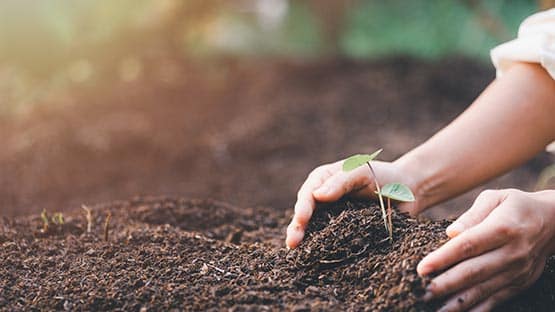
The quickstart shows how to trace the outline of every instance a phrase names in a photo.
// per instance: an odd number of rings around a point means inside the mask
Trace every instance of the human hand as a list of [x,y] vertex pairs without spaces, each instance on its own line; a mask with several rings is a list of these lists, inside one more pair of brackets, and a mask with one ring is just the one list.
[[[346,195],[367,198],[375,196],[375,181],[368,167],[363,166],[348,172],[342,171],[343,160],[334,163],[323,165],[315,169],[311,172],[298,192],[292,220],[287,229],[286,245],[290,248],[294,248],[302,241],[306,227],[316,206],[316,202],[330,202],[335,201]],[[386,184],[392,182],[400,182],[407,185],[412,188],[413,183],[410,179],[410,175],[405,172],[398,163],[392,162],[372,161],[372,166],[379,181],[380,185]],[[416,194],[416,202],[406,203],[401,203],[397,206],[400,210],[414,213],[418,213],[418,195]]]
[[495,306],[528,287],[537,280],[543,271],[547,257],[554,252],[555,218],[555,191],[549,191],[530,193],[510,189],[506,190],[485,191],[480,194],[470,209],[447,228],[447,234],[451,239],[440,248],[427,256],[418,264],[417,271],[422,277],[431,273],[445,271],[433,279],[427,289],[424,300],[443,297],[447,298],[446,303],[439,311],[489,311]]

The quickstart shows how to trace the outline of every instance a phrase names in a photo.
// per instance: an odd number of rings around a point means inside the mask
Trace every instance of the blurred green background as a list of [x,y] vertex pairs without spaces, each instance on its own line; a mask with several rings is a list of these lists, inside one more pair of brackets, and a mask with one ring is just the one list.
[[521,20],[543,7],[548,7],[550,1],[519,0],[413,0],[409,1],[347,0],[318,0],[308,1],[280,0],[127,0],[109,1],[87,0],[61,1],[3,0],[0,5],[0,114],[22,111],[53,90],[67,88],[68,83],[93,84],[100,80],[113,79],[132,80],[140,75],[146,56],[181,58],[184,62],[206,64],[218,58],[250,59],[271,58],[287,58],[303,61],[316,61],[329,58],[375,59],[395,55],[407,55],[432,61],[450,55],[464,55],[487,63],[489,50],[498,43],[514,38]]

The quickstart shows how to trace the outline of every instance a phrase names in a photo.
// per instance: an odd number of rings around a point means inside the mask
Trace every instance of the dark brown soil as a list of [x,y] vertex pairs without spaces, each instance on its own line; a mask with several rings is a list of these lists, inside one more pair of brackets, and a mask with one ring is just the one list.
[[[282,248],[283,240],[282,230],[287,222],[282,213],[269,209],[241,209],[210,200],[177,200],[166,198],[136,199],[131,201],[93,207],[92,231],[88,234],[84,210],[67,213],[64,225],[51,224],[46,232],[39,215],[11,220],[5,218],[0,224],[0,310],[168,310],[173,308],[189,310],[351,310],[388,311],[432,311],[440,302],[427,305],[418,300],[426,283],[416,275],[415,266],[424,255],[441,244],[446,239],[444,232],[447,222],[418,221],[404,215],[394,214],[394,241],[390,243],[382,223],[380,211],[374,204],[356,201],[343,201],[319,207],[309,227],[306,238],[299,248],[291,251]],[[555,267],[550,264],[534,288],[513,301],[500,311],[551,311],[554,306]],[[109,214],[108,241],[104,240],[106,219]]]

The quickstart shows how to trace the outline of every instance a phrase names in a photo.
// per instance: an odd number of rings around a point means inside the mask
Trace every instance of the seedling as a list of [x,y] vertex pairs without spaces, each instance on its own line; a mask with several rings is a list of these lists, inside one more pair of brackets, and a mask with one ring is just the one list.
[[110,222],[112,215],[110,211],[109,211],[106,217],[104,225],[104,240],[107,241],[109,240],[109,228]]
[[85,210],[85,216],[87,223],[87,233],[90,233],[92,230],[92,226],[93,220],[92,213],[91,209],[86,206],[87,205],[82,205],[82,209]]
[[43,222],[43,226],[42,230],[44,233],[48,232],[49,226],[49,221],[47,213],[45,209],[44,208],[40,215]]
[[43,225],[41,231],[43,233],[47,233],[52,229],[51,226],[57,226],[57,229],[60,230],[65,222],[64,218],[62,213],[58,212],[59,213],[55,213],[50,217],[45,209],[44,208],[40,215],[41,219],[42,219]]
[[62,213],[58,212],[53,215],[51,219],[52,223],[53,223],[60,226],[64,224],[64,218]]
[[[355,169],[363,165],[367,165],[374,180],[376,187],[376,193],[378,197],[385,228],[388,232],[390,241],[392,238],[393,229],[392,220],[392,216],[391,200],[394,200],[404,202],[411,202],[415,200],[415,198],[410,188],[403,184],[399,183],[389,183],[381,187],[377,177],[370,162],[373,160],[381,153],[382,149],[381,149],[371,154],[360,154],[354,155],[346,159],[343,164],[343,171],[347,172]],[[387,198],[387,211],[384,202],[384,197]]]

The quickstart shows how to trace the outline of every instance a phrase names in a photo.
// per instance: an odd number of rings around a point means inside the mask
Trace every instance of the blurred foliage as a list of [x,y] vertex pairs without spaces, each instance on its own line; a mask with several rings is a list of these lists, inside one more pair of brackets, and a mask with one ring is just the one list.
[[309,59],[324,57],[375,58],[398,54],[406,54],[428,59],[433,59],[451,54],[467,55],[485,61],[491,47],[514,36],[520,22],[527,16],[538,10],[538,2],[531,0],[408,0],[381,1],[377,0],[122,0],[115,1],[89,0],[64,1],[60,0],[3,0],[0,5],[0,114],[34,102],[68,83],[94,83],[108,74],[125,81],[140,77],[145,55],[156,55],[159,59],[171,56],[180,58],[186,63],[226,56],[250,58],[255,57],[283,57]]
[[[388,1],[366,0],[357,8],[351,11],[347,19],[348,25],[342,40],[344,50],[347,55],[358,57],[377,57],[389,55],[393,53],[401,53],[426,58],[435,58],[455,53],[483,59],[487,59],[490,49],[501,41],[508,40],[515,36],[518,26],[523,19],[538,9],[535,1],[514,1],[494,0],[482,1],[478,7],[472,8],[470,1],[448,0],[402,1]],[[502,38],[497,38],[481,23],[478,10],[489,12],[506,30]]]

